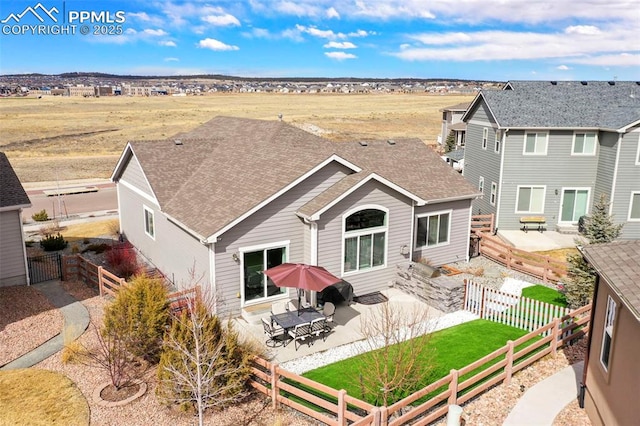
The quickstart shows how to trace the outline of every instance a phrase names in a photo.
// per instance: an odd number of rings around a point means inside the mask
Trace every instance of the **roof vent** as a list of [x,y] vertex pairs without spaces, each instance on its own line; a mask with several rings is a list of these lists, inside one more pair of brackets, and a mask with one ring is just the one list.
[[557,81],[550,81],[551,85],[557,86],[555,85],[557,85]]
[[178,146],[184,145],[183,144],[182,140],[178,139],[176,139],[175,141],[174,139],[174,143],[177,147]]
[[615,81],[608,81],[608,83],[610,86],[614,86],[615,85]]
[[359,141],[360,146],[366,147],[367,145],[368,147],[368,143],[365,141]]
[[392,146],[396,144],[395,140],[391,139],[388,139],[387,142],[388,145],[392,145]]
[[581,85],[585,86],[589,84],[588,83],[587,81],[581,81]]

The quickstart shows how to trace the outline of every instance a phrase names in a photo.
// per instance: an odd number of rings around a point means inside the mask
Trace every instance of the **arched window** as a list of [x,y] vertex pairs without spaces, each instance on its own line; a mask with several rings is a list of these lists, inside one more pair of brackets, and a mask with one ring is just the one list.
[[386,262],[387,215],[385,211],[373,208],[367,208],[355,212],[345,217],[344,226],[344,261],[343,268],[344,272],[360,271],[378,267],[383,267]]

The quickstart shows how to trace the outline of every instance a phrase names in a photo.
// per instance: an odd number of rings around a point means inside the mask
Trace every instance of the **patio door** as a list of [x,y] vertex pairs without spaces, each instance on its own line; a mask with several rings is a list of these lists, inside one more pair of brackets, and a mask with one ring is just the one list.
[[589,197],[589,189],[563,189],[562,196],[560,222],[576,224],[580,217],[587,214],[587,210]]
[[286,293],[286,289],[278,287],[261,271],[279,265],[286,262],[287,256],[286,247],[272,247],[263,249],[244,252],[242,257],[244,282],[243,287],[244,302],[250,302],[257,301]]

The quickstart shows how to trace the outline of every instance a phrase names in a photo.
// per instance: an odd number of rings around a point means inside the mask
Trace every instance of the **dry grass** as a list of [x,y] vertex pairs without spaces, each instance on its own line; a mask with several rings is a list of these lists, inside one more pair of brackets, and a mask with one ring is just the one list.
[[90,416],[88,404],[83,395],[71,380],[62,374],[50,371],[32,368],[0,372],[0,387],[3,395],[0,399],[0,425],[88,425]]
[[278,114],[282,114],[285,121],[303,128],[319,131],[325,137],[336,141],[359,139],[413,137],[419,138],[429,144],[435,143],[441,127],[441,108],[473,99],[469,96],[414,94],[325,95],[263,94],[218,94],[206,96],[174,97],[112,97],[90,98],[46,97],[28,100],[5,98],[0,101],[0,117],[3,123],[3,136],[0,149],[6,152],[22,182],[100,177],[108,177],[127,141],[163,139],[191,129],[218,115],[235,116],[262,119],[277,119]]
[[110,220],[94,221],[66,226],[61,232],[64,238],[69,242],[81,241],[86,238],[113,237],[114,235],[114,229],[118,229],[118,219],[108,219]]
[[567,262],[567,256],[573,254],[578,254],[578,250],[575,248],[561,248],[563,249],[558,249],[545,251],[541,251],[535,252],[537,254],[547,256],[562,262]]

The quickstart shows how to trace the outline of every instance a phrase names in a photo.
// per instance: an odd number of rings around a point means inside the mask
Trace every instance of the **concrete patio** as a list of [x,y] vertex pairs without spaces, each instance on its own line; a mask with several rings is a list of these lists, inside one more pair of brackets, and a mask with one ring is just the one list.
[[520,230],[499,230],[497,235],[508,243],[519,249],[532,252],[554,250],[564,248],[571,248],[576,246],[576,240],[581,241],[585,240],[580,234],[574,233],[562,233],[555,231],[549,231],[539,232],[535,230],[531,230],[527,232]]
[[[336,306],[333,330],[327,334],[325,342],[321,337],[312,339],[313,344],[309,345],[305,342],[300,345],[296,351],[293,341],[287,345],[274,348],[267,348],[271,361],[282,363],[308,355],[351,343],[364,339],[361,330],[362,321],[375,313],[379,305],[366,305],[355,303],[349,306],[342,304]],[[410,315],[417,310],[426,314],[430,320],[436,319],[444,315],[442,312],[395,288],[390,288],[381,292],[389,298],[389,302],[397,311]],[[251,324],[242,319],[235,319],[234,324],[241,333],[260,342],[264,343],[267,337],[264,333],[262,324]],[[270,316],[265,314],[266,319]]]

